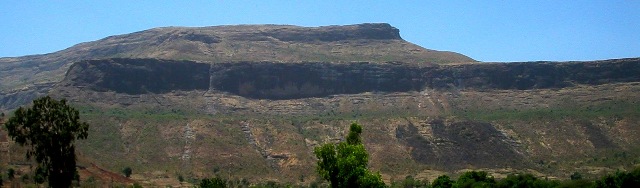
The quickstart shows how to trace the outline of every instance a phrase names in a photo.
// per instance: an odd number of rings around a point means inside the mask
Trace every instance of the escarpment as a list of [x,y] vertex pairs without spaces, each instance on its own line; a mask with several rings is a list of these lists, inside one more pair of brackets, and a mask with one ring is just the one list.
[[[81,43],[56,52],[39,55],[0,58],[0,110],[10,110],[26,104],[37,96],[47,92],[56,84],[64,79],[65,74],[74,62],[95,59],[125,58],[132,59],[162,59],[178,61],[184,60],[219,63],[224,62],[349,62],[357,61],[374,62],[398,61],[419,66],[427,66],[436,64],[467,63],[477,62],[471,58],[459,53],[427,49],[407,41],[401,38],[399,29],[385,23],[366,23],[362,24],[335,26],[305,27],[289,25],[235,25],[200,27],[160,27],[132,33],[107,37],[99,40]],[[147,89],[141,89],[145,91],[158,92]]]
[[445,90],[452,89],[489,90],[520,90],[554,88],[562,88],[580,84],[593,85],[622,82],[640,82],[640,59],[626,59],[586,62],[568,62],[564,63],[540,62],[469,64],[470,65],[419,67],[397,63],[369,63],[365,62],[353,63],[295,63],[249,62],[217,63],[208,64],[190,61],[179,61],[148,59],[109,59],[82,61],[72,65],[62,85],[88,88],[97,91],[112,91],[129,94],[156,93],[164,93],[176,90],[207,90],[224,92],[255,99],[291,99],[311,97],[325,97],[338,94],[354,94],[368,92],[397,92],[420,91],[427,89]]

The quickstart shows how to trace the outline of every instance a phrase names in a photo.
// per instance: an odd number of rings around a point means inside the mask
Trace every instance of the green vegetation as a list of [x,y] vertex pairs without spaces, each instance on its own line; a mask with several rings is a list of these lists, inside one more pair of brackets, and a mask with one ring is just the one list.
[[34,156],[38,165],[35,171],[36,182],[42,182],[46,177],[50,187],[70,187],[76,173],[76,161],[74,141],[77,139],[87,139],[89,125],[85,122],[79,121],[79,112],[75,109],[69,106],[64,99],[59,101],[47,96],[33,100],[33,107],[25,108],[21,107],[15,111],[13,116],[5,123],[9,136],[17,143],[23,146],[30,146],[27,151],[26,156],[27,160]]
[[614,174],[610,174],[603,177],[595,182],[595,187],[599,188],[612,187],[640,187],[640,168],[636,168],[636,169],[630,172],[623,172],[619,171]]
[[349,132],[346,138],[346,142],[342,142],[338,144],[325,144],[314,149],[314,153],[318,159],[317,165],[317,171],[322,178],[329,181],[332,188],[353,187],[385,187],[385,185],[382,181],[379,173],[375,174],[371,173],[367,168],[368,160],[368,154],[365,149],[360,136],[362,132],[362,127],[355,122],[351,124]]
[[203,188],[223,188],[227,187],[227,181],[219,177],[214,177],[216,178],[207,179],[203,179],[200,183],[200,187]]
[[132,173],[132,169],[129,167],[125,167],[122,171],[123,175],[124,174],[128,179]]
[[455,181],[451,180],[448,175],[442,175],[438,177],[433,181],[432,186],[434,188],[450,188],[454,185]]
[[13,180],[15,177],[15,170],[13,168],[9,168],[7,171],[7,175],[9,180]]
[[602,117],[640,117],[640,105],[627,101],[610,101],[601,103],[578,107],[569,105],[545,108],[529,109],[523,110],[513,109],[487,110],[483,109],[457,112],[457,114],[468,119],[484,121],[494,121],[498,120],[503,121],[511,121],[518,120],[527,121],[543,119],[548,120],[560,120],[568,118],[587,120]]
[[[541,179],[531,174],[513,174],[509,175],[505,178],[497,180],[486,172],[482,171],[467,171],[460,175],[457,180],[452,180],[449,176],[445,175],[440,176],[435,179],[431,183],[427,180],[416,180],[411,176],[407,176],[404,180],[398,181],[393,181],[389,187],[394,188],[490,188],[595,188],[628,187],[640,187],[640,168],[637,168],[630,172],[618,172],[607,175],[598,180],[572,179],[562,181],[558,180]],[[218,177],[214,178],[200,180],[200,187],[252,187],[256,188],[265,187],[295,187],[288,184],[283,184],[271,181],[253,184],[245,180],[229,181],[223,178]],[[327,185],[322,185],[314,182],[307,187],[327,187]],[[364,186],[360,185],[359,187],[373,187],[371,186]],[[294,186],[297,187],[306,187],[304,186]],[[385,187],[385,185],[379,185]]]
[[[505,178],[498,180],[495,179],[486,172],[482,171],[469,171],[462,174],[456,181],[452,180],[446,175],[440,176],[432,182],[430,187],[435,188],[516,188],[569,188],[578,187],[582,188],[587,187],[599,188],[622,187],[640,187],[640,168],[637,168],[630,172],[617,172],[614,174],[607,175],[598,180],[572,179],[563,181],[555,180],[541,179],[529,174],[515,174],[509,175]],[[391,187],[401,187],[405,188],[412,187],[429,187],[428,183],[417,181],[410,176],[400,182],[393,182]]]
[[73,107],[78,109],[83,116],[91,118],[94,117],[110,117],[120,119],[141,119],[157,121],[159,122],[169,120],[182,120],[190,118],[194,118],[207,117],[207,115],[196,112],[191,110],[179,109],[140,109],[118,108],[103,108],[94,106],[84,105],[77,105]]

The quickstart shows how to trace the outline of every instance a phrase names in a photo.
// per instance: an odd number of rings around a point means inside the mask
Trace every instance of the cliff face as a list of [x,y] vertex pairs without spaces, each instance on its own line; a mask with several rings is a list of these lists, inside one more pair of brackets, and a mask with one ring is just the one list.
[[[313,63],[249,62],[211,63],[150,59],[125,59],[84,60],[71,66],[63,81],[57,84],[50,93],[56,97],[65,98],[79,107],[92,125],[89,141],[78,147],[98,164],[117,170],[125,163],[141,164],[135,168],[142,172],[151,172],[168,167],[212,176],[210,168],[227,169],[231,177],[252,177],[256,179],[277,179],[290,182],[300,181],[298,177],[315,177],[313,147],[343,138],[348,124],[355,120],[367,127],[362,137],[370,155],[370,165],[387,179],[411,176],[432,179],[443,173],[455,173],[465,169],[486,169],[494,174],[498,173],[530,172],[542,176],[566,178],[572,173],[595,174],[616,170],[611,167],[638,165],[636,159],[640,156],[639,97],[634,94],[640,92],[640,58],[585,62],[563,62],[486,63],[440,66],[420,66],[397,63]],[[107,146],[113,152],[103,152]],[[602,169],[595,173],[589,169]]]
[[396,92],[419,91],[426,89],[439,89],[506,90],[514,89],[519,90],[555,88],[562,88],[579,84],[594,85],[621,82],[640,82],[640,59],[626,59],[602,61],[557,63],[546,62],[473,64],[450,66],[420,67],[391,63],[380,64],[366,63],[337,64],[333,63],[295,63],[247,62],[206,64],[188,61],[175,61],[148,59],[110,59],[84,61],[74,64],[70,69],[64,82],[68,85],[86,87],[96,91],[112,91],[129,94],[164,93],[174,90],[205,90],[220,91],[255,99],[291,99],[311,97],[323,97],[339,94],[352,94],[368,92]]
[[180,61],[173,61],[146,59],[110,59],[106,60],[84,61],[73,65],[67,73],[65,80],[73,86],[90,89],[96,91],[113,91],[121,93],[133,94],[156,93],[164,93],[176,90],[181,90],[185,91],[194,90],[204,90],[208,89],[209,81],[209,65],[199,63]]
[[400,61],[408,64],[423,65],[458,63],[471,63],[476,61],[459,53],[426,49],[401,39],[398,29],[388,24],[363,24],[339,26],[303,27],[288,25],[243,25],[200,27],[170,27],[156,28],[128,34],[107,37],[96,41],[81,43],[60,51],[47,54],[17,57],[0,58],[0,102],[7,95],[17,92],[26,94],[35,92],[39,85],[52,85],[62,80],[69,67],[75,62],[92,59],[119,58],[147,58],[177,60],[190,60],[211,62],[248,61],[292,62],[310,61],[315,62],[340,62],[363,61],[373,62]]

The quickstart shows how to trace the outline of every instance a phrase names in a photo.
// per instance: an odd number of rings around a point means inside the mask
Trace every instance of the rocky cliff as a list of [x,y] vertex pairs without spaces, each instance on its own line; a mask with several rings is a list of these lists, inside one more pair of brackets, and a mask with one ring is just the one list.
[[170,27],[156,28],[128,34],[107,37],[96,41],[81,43],[60,51],[47,54],[18,57],[0,58],[0,110],[8,110],[29,102],[36,96],[44,94],[55,84],[63,79],[65,74],[73,63],[84,60],[115,58],[145,58],[200,61],[213,63],[246,61],[293,62],[344,62],[361,61],[374,62],[399,61],[419,66],[427,66],[435,64],[464,63],[471,63],[476,61],[466,56],[453,52],[429,50],[401,39],[398,29],[388,24],[363,24],[339,26],[303,27],[288,25],[242,25],[199,27]]
[[[370,156],[370,167],[381,172],[386,181],[410,176],[432,179],[442,174],[454,174],[467,169],[487,170],[497,177],[512,173],[528,172],[539,176],[567,178],[574,172],[595,176],[640,164],[640,117],[640,98],[636,93],[640,92],[640,58],[582,62],[544,62],[488,63],[425,66],[393,62],[249,62],[218,62],[147,59],[113,58],[98,60],[82,60],[71,65],[63,81],[55,84],[47,94],[66,99],[81,111],[83,117],[92,125],[88,140],[78,143],[78,150],[89,160],[105,168],[116,171],[127,166],[134,168],[147,180],[183,175],[192,178],[202,178],[222,174],[226,176],[260,181],[265,179],[304,184],[315,180],[313,149],[319,144],[339,141],[344,135],[348,124],[355,120],[364,125],[363,138]],[[148,186],[165,186],[149,182]],[[211,169],[224,169],[216,173]]]
[[342,64],[336,63],[284,63],[262,62],[204,63],[189,61],[176,61],[149,59],[109,59],[83,61],[72,65],[63,83],[72,86],[85,87],[97,91],[112,91],[129,94],[164,93],[176,90],[208,90],[224,92],[255,99],[290,99],[371,92],[398,92],[421,91],[427,89],[446,90],[450,89],[465,90],[523,90],[570,87],[576,85],[595,85],[611,83],[640,81],[640,59],[624,59],[588,62],[567,62],[563,63],[545,62],[496,63],[421,67],[392,62],[379,64],[366,62]]

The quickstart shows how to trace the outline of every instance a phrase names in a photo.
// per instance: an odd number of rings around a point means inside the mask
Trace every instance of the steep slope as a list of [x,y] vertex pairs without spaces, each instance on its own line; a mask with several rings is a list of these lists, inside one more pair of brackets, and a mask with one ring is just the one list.
[[336,141],[344,136],[348,124],[355,120],[364,125],[366,146],[371,155],[372,168],[380,170],[386,180],[402,178],[408,175],[428,177],[443,173],[455,173],[465,169],[485,169],[499,176],[515,172],[527,172],[550,177],[565,177],[577,171],[589,176],[640,165],[640,140],[636,136],[640,131],[640,97],[634,93],[640,92],[640,58],[585,62],[530,62],[434,66],[424,67],[391,63],[309,63],[252,62],[218,63],[148,59],[118,59],[80,61],[73,65],[63,80],[49,94],[70,99],[93,125],[89,140],[79,145],[80,150],[97,164],[115,171],[129,165],[137,169],[147,178],[154,178],[153,172],[158,170],[197,178],[218,175],[249,179],[255,181],[266,179],[304,184],[314,180],[312,149],[319,144]]
[[71,64],[81,60],[111,58],[153,58],[177,60],[188,60],[214,62],[249,61],[301,62],[303,61],[340,62],[362,61],[377,62],[396,61],[419,65],[475,62],[474,60],[459,53],[429,50],[406,41],[400,37],[399,30],[387,24],[361,24],[357,25],[313,27],[304,27],[285,25],[249,25],[202,27],[172,27],[156,28],[129,34],[108,37],[97,41],[82,43],[61,51],[48,54],[9,58],[0,58],[0,100],[5,107],[7,103],[23,104],[34,97],[16,98],[14,94],[19,93],[20,96],[35,96],[43,94],[51,85],[61,80]]
[[636,58],[588,62],[567,62],[563,63],[543,62],[517,63],[492,63],[423,67],[398,63],[383,63],[377,64],[365,62],[343,64],[318,62],[292,63],[254,62],[208,63],[189,61],[175,61],[152,59],[119,59],[89,60],[78,62],[71,67],[61,85],[86,88],[96,91],[111,91],[133,95],[149,93],[167,93],[172,91],[207,90],[225,92],[253,99],[269,99],[273,100],[318,97],[343,94],[355,94],[367,92],[398,92],[421,91],[426,89],[491,90],[524,90],[569,87],[582,84],[593,85],[622,82],[640,82],[640,59]]

